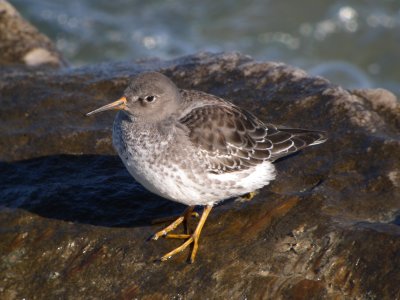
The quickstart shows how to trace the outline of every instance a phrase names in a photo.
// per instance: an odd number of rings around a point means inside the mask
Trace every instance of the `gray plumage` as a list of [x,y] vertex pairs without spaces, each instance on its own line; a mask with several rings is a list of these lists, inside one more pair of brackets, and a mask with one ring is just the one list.
[[[326,142],[325,132],[301,129],[278,128],[272,124],[265,124],[247,111],[223,99],[203,92],[190,90],[179,90],[172,81],[160,73],[150,72],[136,76],[125,91],[119,107],[122,110],[118,113],[113,125],[113,144],[125,165],[134,178],[151,191],[163,197],[189,205],[211,205],[219,201],[247,193],[263,187],[275,178],[275,169],[271,162],[310,146]],[[106,109],[101,108],[93,113]]]

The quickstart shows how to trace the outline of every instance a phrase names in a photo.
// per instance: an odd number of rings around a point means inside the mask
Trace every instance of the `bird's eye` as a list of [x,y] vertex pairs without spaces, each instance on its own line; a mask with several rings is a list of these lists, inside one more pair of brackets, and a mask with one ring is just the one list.
[[147,102],[152,102],[157,98],[154,96],[146,96],[145,99]]

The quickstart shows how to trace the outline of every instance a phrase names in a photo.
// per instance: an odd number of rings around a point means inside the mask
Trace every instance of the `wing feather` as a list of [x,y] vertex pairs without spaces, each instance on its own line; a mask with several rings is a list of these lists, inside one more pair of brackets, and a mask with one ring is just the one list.
[[282,129],[270,124],[265,124],[248,112],[226,102],[220,103],[212,103],[208,105],[197,107],[191,110],[178,121],[188,129],[189,138],[193,145],[199,149],[207,159],[206,164],[211,172],[216,173],[231,172],[250,168],[267,160],[272,161],[293,153],[308,146],[324,142],[326,139],[324,132],[301,129]]

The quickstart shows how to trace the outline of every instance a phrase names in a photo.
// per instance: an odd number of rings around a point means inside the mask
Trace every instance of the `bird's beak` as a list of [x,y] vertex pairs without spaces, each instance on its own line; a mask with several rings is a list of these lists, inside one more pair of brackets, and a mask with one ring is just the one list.
[[126,97],[122,97],[116,101],[109,104],[103,106],[90,112],[86,114],[86,116],[90,116],[94,114],[108,110],[114,109],[117,110],[122,110],[126,108],[126,101],[127,103]]

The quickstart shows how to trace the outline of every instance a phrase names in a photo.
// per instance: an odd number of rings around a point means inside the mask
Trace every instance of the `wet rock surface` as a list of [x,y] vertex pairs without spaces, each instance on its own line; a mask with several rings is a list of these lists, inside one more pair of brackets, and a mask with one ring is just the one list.
[[[399,299],[400,270],[400,105],[395,96],[386,90],[366,90],[346,91],[321,78],[310,77],[302,71],[282,64],[254,61],[249,57],[234,53],[212,55],[205,53],[169,61],[150,60],[134,63],[115,63],[54,71],[26,70],[14,69],[0,72],[0,92],[2,105],[0,109],[0,254],[0,299],[29,299],[65,298],[80,299],[116,298],[121,299],[221,298],[348,299]],[[171,240],[147,241],[148,237],[164,225],[151,225],[151,219],[181,213],[185,207],[163,199],[146,191],[129,176],[111,147],[111,130],[114,113],[110,112],[88,118],[83,114],[120,96],[131,76],[146,70],[162,71],[181,87],[201,90],[227,98],[252,112],[264,121],[287,126],[325,130],[330,133],[328,142],[277,162],[278,179],[249,202],[227,201],[213,210],[205,226],[196,263],[187,265],[188,251],[164,263],[154,261],[178,245],[179,241]]]
[[61,53],[56,48],[52,41],[46,36],[40,33],[37,29],[24,19],[21,16],[9,2],[4,0],[0,0],[0,66],[19,65],[31,67],[47,67],[56,68],[66,66],[67,64]]

